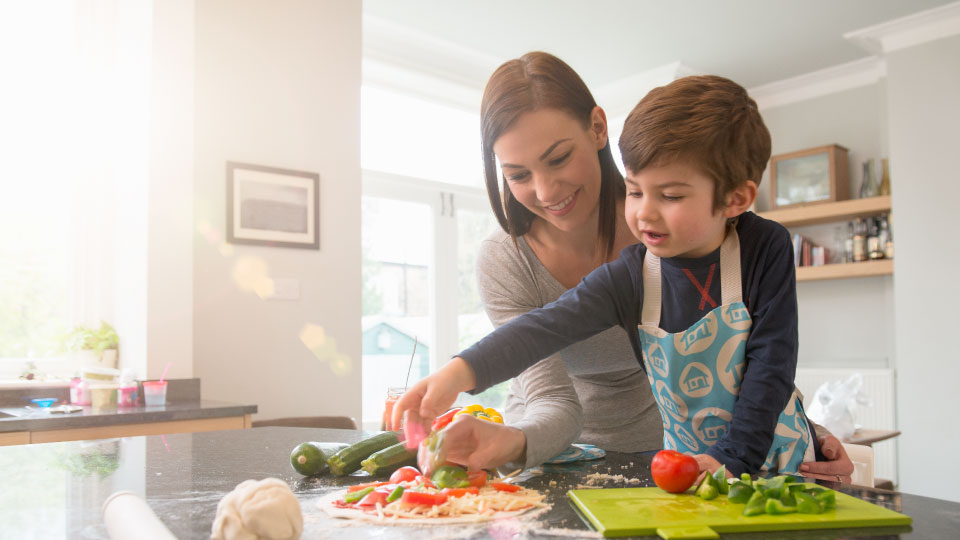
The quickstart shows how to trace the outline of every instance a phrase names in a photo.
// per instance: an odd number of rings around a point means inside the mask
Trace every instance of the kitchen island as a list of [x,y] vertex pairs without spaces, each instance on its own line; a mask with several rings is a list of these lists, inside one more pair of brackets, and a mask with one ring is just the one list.
[[[288,483],[298,497],[304,516],[304,538],[370,539],[379,538],[435,539],[440,538],[568,538],[575,534],[597,538],[566,499],[566,491],[586,482],[587,474],[601,473],[639,479],[639,486],[653,486],[648,473],[652,453],[636,454],[609,453],[605,459],[544,468],[541,474],[522,473],[520,484],[547,492],[552,509],[532,520],[514,519],[468,526],[428,527],[357,525],[330,518],[316,508],[316,501],[326,493],[368,480],[366,476],[304,478],[291,469],[288,458],[293,447],[306,440],[353,443],[374,434],[360,431],[270,427],[251,429],[0,447],[0,538],[108,538],[101,517],[101,505],[112,492],[127,490],[142,496],[164,524],[180,539],[208,538],[218,501],[243,480],[276,477]],[[847,486],[838,489],[912,516],[913,527],[776,532],[778,538],[904,537],[937,539],[953,537],[960,528],[960,504],[907,494]],[[726,538],[766,538],[770,533],[722,535]],[[609,479],[603,487],[625,487],[624,483]]]

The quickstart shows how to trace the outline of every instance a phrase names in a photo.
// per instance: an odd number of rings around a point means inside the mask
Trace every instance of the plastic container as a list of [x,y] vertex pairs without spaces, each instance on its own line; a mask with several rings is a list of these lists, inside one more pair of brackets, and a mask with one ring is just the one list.
[[30,400],[32,403],[41,408],[50,408],[57,400],[57,398],[38,398]]
[[147,407],[156,406],[164,406],[166,403],[167,381],[144,381],[142,383],[144,395],[144,402]]
[[71,380],[70,389],[70,402],[75,405],[91,405],[91,399],[89,387],[89,383],[81,378],[75,378]]
[[137,405],[139,400],[139,389],[132,370],[128,368],[123,370],[120,379],[119,387],[117,391],[117,401],[118,407],[132,407]]
[[93,409],[98,410],[115,409],[117,406],[117,395],[118,385],[114,384],[90,384],[91,405]]
[[117,381],[117,379],[120,375],[120,371],[112,368],[92,367],[84,367],[81,371],[81,378],[88,381],[100,383],[103,382],[112,383]]

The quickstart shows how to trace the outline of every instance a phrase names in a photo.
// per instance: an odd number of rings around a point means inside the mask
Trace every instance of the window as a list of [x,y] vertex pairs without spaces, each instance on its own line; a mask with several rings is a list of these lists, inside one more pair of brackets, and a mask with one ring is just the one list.
[[17,82],[0,88],[0,143],[5,155],[0,165],[0,332],[0,379],[17,378],[31,360],[46,374],[69,375],[77,368],[59,352],[58,340],[74,323],[97,327],[102,319],[109,319],[112,295],[114,200],[118,185],[129,187],[146,178],[146,146],[150,52],[150,7],[148,3],[91,2],[86,0],[68,0],[51,3],[24,2],[3,4],[0,21],[14,21],[0,32],[0,64],[5,66],[5,79]]

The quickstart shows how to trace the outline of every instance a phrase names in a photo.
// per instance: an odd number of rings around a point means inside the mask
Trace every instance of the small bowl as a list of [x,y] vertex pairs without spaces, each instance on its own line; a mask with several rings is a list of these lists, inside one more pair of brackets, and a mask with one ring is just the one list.
[[37,398],[30,401],[41,408],[49,408],[59,400],[56,398]]

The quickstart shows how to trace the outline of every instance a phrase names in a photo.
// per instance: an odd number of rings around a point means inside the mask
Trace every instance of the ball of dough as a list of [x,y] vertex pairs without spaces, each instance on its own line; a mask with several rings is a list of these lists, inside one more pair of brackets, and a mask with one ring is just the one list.
[[268,478],[260,481],[247,480],[239,484],[218,503],[217,514],[213,524],[211,536],[212,540],[244,540],[248,539],[283,540],[300,538],[303,527],[303,519],[299,503],[295,496],[285,482],[276,478]]

